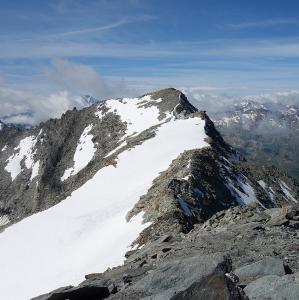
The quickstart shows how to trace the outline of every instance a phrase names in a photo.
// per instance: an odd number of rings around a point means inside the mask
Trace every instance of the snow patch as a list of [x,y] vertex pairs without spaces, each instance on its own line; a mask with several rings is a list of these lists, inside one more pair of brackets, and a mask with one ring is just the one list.
[[279,183],[281,188],[288,200],[290,200],[296,203],[298,202],[293,196],[290,192],[291,190],[291,188],[283,181],[281,179]]
[[266,183],[262,180],[258,180],[260,181],[257,181],[260,186],[264,189],[266,189]]
[[[189,158],[188,163],[186,167],[186,170],[190,173],[191,163],[191,158],[190,160]],[[180,179],[184,180],[188,181],[191,176],[191,174],[186,175],[185,177],[184,177]]]
[[6,164],[5,170],[10,173],[12,180],[13,181],[22,171],[21,163],[24,158],[24,160],[26,169],[32,169],[31,181],[38,173],[39,162],[34,162],[33,158],[35,153],[34,148],[36,144],[37,140],[37,137],[33,136],[28,136],[20,141],[19,145],[13,149],[18,152],[14,154],[9,157],[6,161],[7,161],[7,166]]
[[72,176],[76,174],[88,165],[88,164],[92,159],[96,150],[96,149],[92,140],[93,136],[90,132],[92,130],[93,126],[94,125],[90,124],[83,131],[83,132],[80,137],[79,140],[74,156],[74,163],[73,167],[66,169],[62,177],[61,176],[61,181],[63,181]]
[[31,182],[38,174],[39,170],[39,165],[40,165],[39,161],[38,161],[34,163],[32,167],[32,171],[30,179]]
[[9,224],[7,223],[11,223],[10,222],[8,215],[3,215],[1,216],[0,217],[0,226],[3,226]]
[[[158,119],[160,114],[159,109],[154,105],[147,107],[143,107],[142,102],[151,100],[150,94],[141,98],[129,98],[106,100],[105,104],[108,109],[108,112],[117,113],[120,117],[122,122],[126,122],[127,125],[126,136],[130,136],[134,134],[137,134],[155,125],[162,123],[164,121]],[[99,110],[96,114],[98,116],[102,116]]]
[[0,150],[3,152],[7,149],[7,145],[6,145]]
[[236,198],[238,202],[241,206],[247,205],[253,202],[257,202],[263,207],[264,207],[257,199],[253,188],[250,184],[247,178],[244,175],[244,179],[239,178],[241,177],[236,176],[235,178],[236,178],[238,185],[241,189],[241,190],[234,185],[231,179],[228,179],[229,184],[226,186],[237,196]]
[[[95,116],[99,118],[100,120],[103,116],[104,118],[105,113],[104,113],[100,110],[98,110],[95,112]],[[97,108],[99,109],[99,107]]]
[[269,187],[269,195],[271,200],[274,201],[275,195],[275,193],[273,189],[271,188],[273,187]]
[[275,193],[271,187],[268,187],[267,189],[267,184],[262,180],[258,180],[260,181],[257,181],[260,186],[265,190],[270,198],[271,201],[274,202],[274,197]]

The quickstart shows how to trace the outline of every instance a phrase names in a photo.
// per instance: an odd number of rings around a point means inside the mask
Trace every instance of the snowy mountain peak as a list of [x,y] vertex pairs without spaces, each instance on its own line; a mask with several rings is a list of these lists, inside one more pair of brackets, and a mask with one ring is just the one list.
[[[80,110],[67,111],[60,119],[51,119],[37,128],[19,131],[10,128],[0,131],[0,228],[5,230],[0,234],[0,264],[3,271],[0,275],[0,287],[3,298],[17,300],[28,299],[63,285],[78,284],[84,274],[99,272],[122,263],[126,252],[133,246],[137,248],[167,233],[179,234],[189,232],[196,223],[202,222],[215,213],[234,205],[246,205],[254,202],[260,209],[297,201],[298,190],[293,180],[275,170],[262,169],[257,171],[244,163],[242,157],[224,141],[205,112],[199,111],[191,105],[185,95],[175,89],[165,89],[135,98],[109,99]],[[14,289],[15,282],[19,283],[19,289]]]
[[82,98],[83,99],[85,104],[88,106],[92,105],[99,101],[99,100],[92,96],[88,95],[83,95]]

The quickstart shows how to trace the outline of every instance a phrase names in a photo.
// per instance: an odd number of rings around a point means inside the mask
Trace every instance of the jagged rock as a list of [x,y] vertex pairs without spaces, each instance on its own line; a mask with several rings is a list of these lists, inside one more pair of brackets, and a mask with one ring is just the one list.
[[180,292],[176,295],[171,298],[171,300],[196,300],[200,299],[219,300],[246,300],[247,298],[244,294],[242,290],[237,287],[224,273],[220,272],[215,272],[210,275],[204,278],[199,282],[194,283],[184,291]]
[[276,275],[280,276],[285,274],[285,271],[283,261],[279,259],[271,257],[266,257],[261,260],[251,264],[243,266],[235,270],[234,269],[234,274],[236,274],[239,278],[241,284],[247,284],[250,282],[266,275]]
[[99,300],[107,298],[110,294],[108,288],[103,286],[93,285],[86,286],[88,285],[84,286],[74,287],[70,286],[58,289],[48,294],[42,295],[38,297],[33,298],[32,300],[67,300],[65,299],[72,300]]

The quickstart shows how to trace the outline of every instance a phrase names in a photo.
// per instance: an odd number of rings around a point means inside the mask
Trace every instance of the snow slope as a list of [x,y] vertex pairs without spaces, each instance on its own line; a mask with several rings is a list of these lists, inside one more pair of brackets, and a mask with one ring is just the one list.
[[[123,262],[125,253],[131,243],[148,224],[142,224],[141,213],[126,224],[125,218],[126,214],[150,187],[154,178],[169,167],[172,160],[185,150],[201,148],[209,145],[203,140],[207,137],[204,130],[205,122],[199,118],[191,118],[183,120],[172,120],[161,125],[157,130],[156,136],[142,143],[129,151],[124,151],[119,155],[116,167],[110,165],[97,172],[95,176],[78,189],[69,197],[55,206],[45,211],[35,214],[8,228],[0,236],[0,283],[1,299],[12,300],[24,300],[45,293],[58,287],[78,283],[83,280],[82,275],[90,273],[103,271],[108,267],[115,266]],[[136,129],[130,130],[127,134],[134,133]]]

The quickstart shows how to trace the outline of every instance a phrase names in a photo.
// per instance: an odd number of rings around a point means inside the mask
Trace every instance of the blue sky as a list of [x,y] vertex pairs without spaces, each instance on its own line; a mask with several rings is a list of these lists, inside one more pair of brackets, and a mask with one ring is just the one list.
[[182,88],[196,87],[203,90],[243,94],[292,90],[297,89],[299,78],[299,2],[295,0],[217,0],[185,0],[57,0],[53,1],[39,0],[0,0],[0,86],[12,89],[29,91],[39,95],[62,90],[69,90],[76,93],[89,92],[98,97],[104,97],[109,95],[108,89],[119,89],[125,92],[135,90],[142,91],[171,86]]

